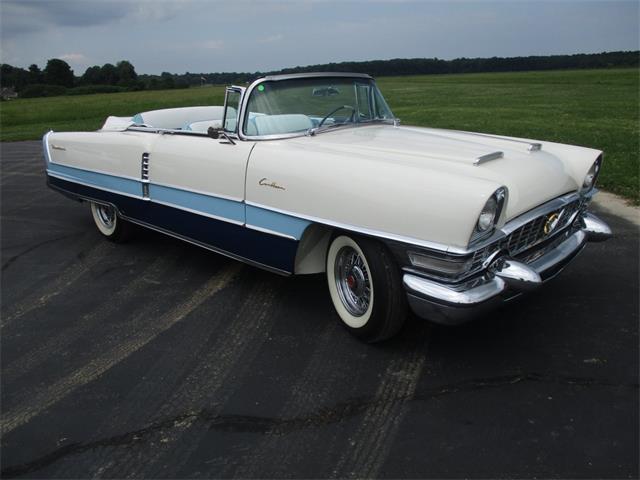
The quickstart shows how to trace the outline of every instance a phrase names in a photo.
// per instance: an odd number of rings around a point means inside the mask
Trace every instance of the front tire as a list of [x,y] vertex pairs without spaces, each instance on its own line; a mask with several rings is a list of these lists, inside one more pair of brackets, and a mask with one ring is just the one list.
[[126,241],[130,235],[131,225],[127,222],[118,216],[116,209],[113,206],[91,202],[91,210],[94,221],[99,232],[107,239],[114,242],[119,243]]
[[343,235],[334,237],[327,254],[326,274],[331,298],[336,311],[346,328],[354,335],[367,342],[376,342],[390,338],[398,332],[404,323],[407,313],[407,303],[401,280],[400,272],[393,258],[385,246],[379,242],[367,238]]

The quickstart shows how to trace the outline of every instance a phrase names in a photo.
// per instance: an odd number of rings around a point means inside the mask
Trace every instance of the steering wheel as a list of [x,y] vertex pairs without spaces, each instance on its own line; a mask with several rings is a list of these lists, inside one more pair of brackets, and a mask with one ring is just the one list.
[[[349,105],[343,105],[336,108],[327,114],[319,123],[317,128],[320,128],[324,123],[327,119],[335,113],[343,109],[349,109],[351,110],[351,114],[349,118],[349,121],[353,118],[356,111],[357,110],[353,107]],[[346,123],[346,120],[345,122],[342,123]]]

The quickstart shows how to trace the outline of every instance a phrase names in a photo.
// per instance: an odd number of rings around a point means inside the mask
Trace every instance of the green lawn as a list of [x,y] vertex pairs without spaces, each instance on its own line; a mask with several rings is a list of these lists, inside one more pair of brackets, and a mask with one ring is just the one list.
[[[639,181],[640,132],[639,115],[639,71],[634,69],[596,70],[387,77],[379,78],[378,83],[394,112],[405,124],[458,129],[524,137],[594,147],[605,151],[605,164],[600,180],[600,187],[622,195],[640,204]],[[46,130],[91,130],[99,128],[107,115],[129,115],[151,109],[198,105],[220,105],[223,101],[223,87],[140,92],[16,100],[0,104],[0,141],[39,139]]]

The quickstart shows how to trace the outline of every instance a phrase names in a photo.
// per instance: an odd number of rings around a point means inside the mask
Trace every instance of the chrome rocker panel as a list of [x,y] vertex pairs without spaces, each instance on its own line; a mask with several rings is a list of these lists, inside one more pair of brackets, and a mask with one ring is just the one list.
[[447,325],[457,325],[473,319],[528,291],[533,290],[559,273],[584,247],[587,242],[605,240],[611,236],[611,231],[607,224],[594,215],[587,212],[583,220],[584,227],[569,236],[552,250],[528,264],[517,261],[507,257],[500,257],[489,266],[486,273],[486,280],[477,285],[461,290],[409,273],[404,274],[403,281],[410,307],[417,316],[434,322]]

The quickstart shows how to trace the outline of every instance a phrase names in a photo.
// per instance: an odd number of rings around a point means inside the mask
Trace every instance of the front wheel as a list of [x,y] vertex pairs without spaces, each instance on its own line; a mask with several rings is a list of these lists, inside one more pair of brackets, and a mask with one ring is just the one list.
[[100,204],[91,202],[91,210],[94,221],[100,233],[109,240],[117,243],[126,241],[130,235],[131,225],[127,222],[118,216],[116,209],[110,205]]
[[399,331],[405,320],[407,312],[406,296],[403,289],[399,270],[392,256],[384,245],[368,238],[339,235],[334,238],[329,247],[327,257],[326,272],[330,294],[336,311],[347,329],[356,336],[367,342],[376,342],[390,338]]

